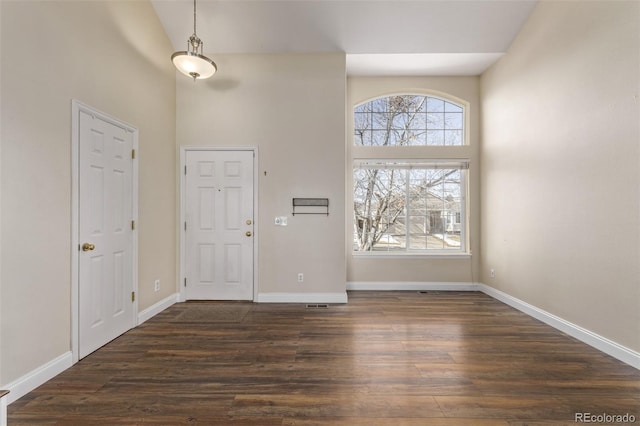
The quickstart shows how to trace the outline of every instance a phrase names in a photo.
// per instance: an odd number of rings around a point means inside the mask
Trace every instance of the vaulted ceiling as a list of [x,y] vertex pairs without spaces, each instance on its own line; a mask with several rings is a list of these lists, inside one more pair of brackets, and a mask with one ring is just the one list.
[[[504,54],[536,4],[536,0],[478,0],[474,1],[396,0],[197,0],[197,34],[204,42],[204,51],[215,58],[215,54],[238,53],[346,52],[347,56],[347,70],[349,75],[478,75]],[[185,50],[187,38],[193,33],[193,0],[153,0],[152,3],[175,49]]]

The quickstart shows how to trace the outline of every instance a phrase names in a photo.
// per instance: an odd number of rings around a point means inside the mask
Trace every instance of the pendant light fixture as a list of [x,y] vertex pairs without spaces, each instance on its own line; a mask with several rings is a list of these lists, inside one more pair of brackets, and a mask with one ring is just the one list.
[[193,78],[194,83],[196,79],[205,79],[210,77],[216,72],[217,67],[214,61],[203,55],[203,43],[196,33],[196,0],[194,0],[194,31],[187,41],[187,51],[178,51],[172,54],[171,59],[176,68],[182,73]]

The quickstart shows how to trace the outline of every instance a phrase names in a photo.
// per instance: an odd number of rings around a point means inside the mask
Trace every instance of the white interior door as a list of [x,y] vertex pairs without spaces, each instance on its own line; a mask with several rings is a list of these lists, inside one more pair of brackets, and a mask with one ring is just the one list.
[[185,299],[214,300],[253,300],[253,211],[254,151],[186,151],[185,200]]
[[79,135],[78,139],[79,165],[78,234],[79,244],[78,277],[78,341],[79,358],[84,357],[134,326],[134,296],[133,203],[133,133],[111,123],[97,116],[81,110],[79,114]]

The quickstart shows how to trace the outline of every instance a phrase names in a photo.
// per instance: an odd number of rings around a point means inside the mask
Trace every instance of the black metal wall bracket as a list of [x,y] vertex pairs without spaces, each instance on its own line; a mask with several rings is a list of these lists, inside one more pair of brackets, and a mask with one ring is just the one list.
[[293,198],[292,200],[293,210],[292,215],[329,215],[329,198]]

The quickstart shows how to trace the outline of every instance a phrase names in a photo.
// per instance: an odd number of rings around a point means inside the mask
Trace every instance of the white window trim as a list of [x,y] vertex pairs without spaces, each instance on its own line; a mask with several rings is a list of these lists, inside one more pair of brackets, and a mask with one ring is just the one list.
[[472,254],[469,252],[444,252],[436,250],[433,250],[429,252],[417,252],[413,250],[403,252],[398,252],[352,251],[352,256],[355,258],[370,258],[403,259],[422,259],[426,258],[443,259],[462,259],[471,258]]
[[[450,258],[470,257],[472,253],[468,250],[467,237],[468,233],[469,219],[467,215],[468,186],[470,159],[451,159],[433,160],[411,159],[391,159],[387,160],[379,159],[374,160],[360,159],[353,159],[353,169],[361,168],[364,164],[365,168],[384,168],[385,164],[393,163],[393,169],[435,168],[459,168],[462,173],[460,185],[461,197],[461,208],[460,213],[461,217],[460,248],[458,249],[441,250],[437,249],[406,249],[402,251],[364,251],[350,250],[355,257],[389,257],[393,258],[400,257],[425,257]],[[396,167],[395,164],[401,164],[405,166]],[[408,190],[405,190],[405,196],[408,196]],[[407,240],[406,247],[410,246]],[[353,181],[353,173],[351,173],[351,178]],[[409,233],[405,238],[409,239]],[[411,164],[407,167],[405,164]]]

